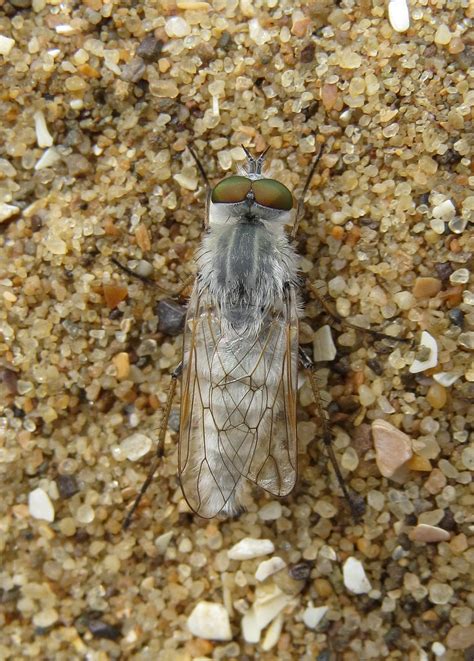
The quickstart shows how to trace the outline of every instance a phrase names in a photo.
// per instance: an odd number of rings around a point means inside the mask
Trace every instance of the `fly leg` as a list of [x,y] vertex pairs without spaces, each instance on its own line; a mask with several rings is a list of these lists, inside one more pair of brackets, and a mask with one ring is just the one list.
[[190,143],[187,146],[194,160],[202,178],[204,182],[206,191],[205,214],[204,227],[207,228],[209,224],[209,217],[210,201],[212,189],[207,174],[203,165]]
[[329,458],[334,470],[339,484],[346,499],[349,504],[353,518],[358,520],[365,510],[365,505],[363,499],[359,496],[350,492],[342,475],[332,444],[332,434],[326,412],[322,402],[315,375],[316,367],[313,361],[301,347],[299,347],[299,357],[302,367],[307,370],[311,387],[315,400],[318,411],[318,415],[322,428],[323,442]]
[[176,391],[177,381],[181,374],[183,369],[182,361],[171,374],[171,381],[165,407],[159,430],[158,443],[155,457],[144,482],[132,506],[127,514],[122,527],[125,531],[129,527],[134,514],[151,482],[164,454],[164,445],[166,432],[173,399]]
[[195,275],[192,274],[179,284],[176,288],[171,289],[162,286],[154,280],[146,276],[141,275],[124,265],[114,257],[110,259],[116,266],[132,277],[136,278],[147,285],[153,286],[159,289],[165,293],[171,298],[181,298],[184,292],[195,279]]
[[397,342],[408,343],[412,343],[411,338],[403,338],[396,336],[392,336],[375,329],[361,327],[348,321],[343,318],[332,308],[323,295],[320,294],[315,288],[311,287],[311,290],[326,313],[333,319],[341,325],[370,335],[377,339],[386,339]]

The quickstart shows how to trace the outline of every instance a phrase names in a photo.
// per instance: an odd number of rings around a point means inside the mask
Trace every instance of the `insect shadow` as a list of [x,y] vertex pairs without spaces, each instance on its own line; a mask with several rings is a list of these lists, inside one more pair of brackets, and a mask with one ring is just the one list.
[[[127,528],[162,459],[166,432],[178,378],[182,376],[178,455],[179,476],[183,494],[191,510],[203,518],[235,516],[242,511],[250,485],[257,485],[277,498],[291,494],[297,479],[297,455],[296,412],[298,365],[306,369],[316,405],[323,443],[341,489],[356,519],[365,509],[363,499],[349,490],[341,473],[332,444],[331,428],[316,379],[314,362],[298,344],[298,326],[302,311],[297,253],[292,245],[304,212],[304,200],[323,151],[322,146],[314,159],[296,205],[290,191],[279,181],[266,177],[262,172],[266,150],[255,159],[244,146],[248,162],[243,174],[227,177],[212,188],[202,164],[193,148],[188,146],[206,186],[204,233],[196,257],[197,272],[184,321],[183,361],[174,369],[158,435],[157,451],[147,476],[122,525]],[[398,340],[377,330],[369,331],[340,319],[318,292],[314,292],[326,312],[343,324],[383,339]],[[114,263],[133,276],[137,275],[114,259]],[[176,294],[182,294],[188,285],[186,281]],[[284,229],[291,224],[292,228],[288,235]]]

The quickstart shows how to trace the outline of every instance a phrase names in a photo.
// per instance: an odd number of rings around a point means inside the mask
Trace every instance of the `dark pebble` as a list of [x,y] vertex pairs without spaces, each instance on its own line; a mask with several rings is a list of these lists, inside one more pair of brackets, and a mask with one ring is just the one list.
[[178,409],[172,409],[169,416],[168,421],[168,425],[171,430],[175,432],[179,432],[180,422],[180,413]]
[[94,637],[99,638],[110,640],[116,640],[122,635],[119,627],[110,624],[99,619],[92,619],[88,621],[88,630],[92,633]]
[[121,76],[122,80],[134,83],[138,83],[142,78],[144,74],[146,69],[146,65],[144,61],[141,57],[135,57],[129,62],[123,66]]
[[157,303],[155,311],[158,317],[158,330],[166,335],[174,336],[178,335],[183,331],[186,313],[186,308],[171,299],[163,299]]
[[373,448],[373,445],[371,433],[371,427],[368,423],[363,423],[354,429],[352,433],[352,445],[356,451],[359,457],[366,453],[368,450]]
[[291,578],[298,581],[304,581],[308,580],[311,574],[313,563],[308,561],[302,561],[289,566],[288,573]]
[[383,374],[383,368],[377,359],[368,359],[367,364],[372,371],[377,375],[379,376]]
[[156,61],[159,57],[163,48],[164,43],[160,40],[157,40],[153,35],[149,35],[140,43],[136,51],[136,55],[144,60],[148,62],[152,62]]
[[217,48],[226,49],[230,47],[232,43],[232,38],[230,33],[226,31],[223,31],[217,43]]
[[450,262],[446,262],[440,263],[435,264],[435,269],[439,278],[443,281],[447,281],[453,272],[452,266]]
[[458,308],[453,308],[455,309],[450,310],[448,314],[449,317],[452,323],[457,326],[462,327],[464,323],[464,313]]
[[308,43],[302,50],[300,56],[300,61],[304,63],[310,63],[314,60],[315,50],[315,44],[311,43]]
[[1,370],[0,376],[1,380],[6,387],[10,394],[17,395],[17,386],[18,376],[16,372],[7,368]]
[[450,509],[445,509],[443,518],[441,520],[437,525],[447,531],[454,532],[457,530],[457,525],[452,512]]
[[445,153],[441,155],[437,155],[434,157],[438,164],[444,166],[449,166],[458,164],[462,160],[462,156],[457,152],[454,149],[450,148]]
[[56,481],[59,493],[62,500],[66,500],[74,495],[80,491],[79,487],[75,476],[71,475],[59,475],[56,479]]

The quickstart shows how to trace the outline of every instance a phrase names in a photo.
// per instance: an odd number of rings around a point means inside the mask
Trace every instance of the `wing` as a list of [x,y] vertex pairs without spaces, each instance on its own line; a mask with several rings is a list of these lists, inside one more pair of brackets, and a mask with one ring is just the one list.
[[247,478],[276,496],[285,496],[294,488],[297,470],[296,399],[298,352],[298,319],[295,291],[289,287],[281,310],[273,312],[266,320],[258,334],[253,337],[237,337],[229,331],[205,296],[193,295],[187,318],[184,345],[184,368],[182,386],[179,458],[179,472],[184,495],[191,508],[206,519],[221,513],[231,516],[241,509],[240,499]]

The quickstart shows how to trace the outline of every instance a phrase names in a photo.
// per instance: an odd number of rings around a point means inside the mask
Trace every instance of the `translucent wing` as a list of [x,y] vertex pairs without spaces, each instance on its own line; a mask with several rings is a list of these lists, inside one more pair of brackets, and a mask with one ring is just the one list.
[[202,517],[210,518],[220,513],[230,515],[239,512],[241,495],[247,478],[276,496],[285,496],[293,489],[296,479],[297,446],[296,437],[296,396],[298,349],[298,321],[295,294],[292,288],[288,288],[282,309],[270,314],[256,337],[237,336],[227,331],[216,310],[203,296],[193,295],[188,312],[185,337],[181,408],[179,470],[184,495],[191,508]]

